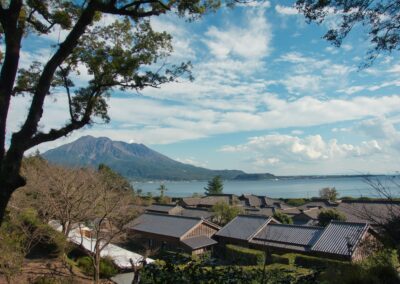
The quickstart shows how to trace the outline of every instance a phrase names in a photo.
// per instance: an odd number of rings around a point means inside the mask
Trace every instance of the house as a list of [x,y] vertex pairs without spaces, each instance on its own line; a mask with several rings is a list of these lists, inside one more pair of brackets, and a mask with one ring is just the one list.
[[301,225],[309,225],[307,226],[317,225],[318,223],[318,216],[322,209],[321,209],[318,207],[314,207],[312,208],[303,210],[298,214],[292,217],[294,224]]
[[211,221],[211,220],[214,215],[215,214],[211,211],[207,209],[203,208],[183,208],[179,215],[189,217],[193,217],[202,218],[206,220]]
[[239,197],[240,202],[246,207],[255,208],[266,208],[264,207],[276,208],[284,210],[292,207],[288,205],[282,201],[278,199],[273,199],[266,196],[246,195],[244,194]]
[[400,216],[400,201],[384,200],[344,200],[338,205],[337,210],[344,214],[346,216],[346,220],[352,222],[369,222],[372,226],[380,225],[384,223],[392,216]]
[[337,207],[339,203],[333,202],[326,199],[318,198],[314,198],[310,201],[303,205],[298,207],[298,208],[302,210],[306,210],[312,208],[333,208]]
[[234,194],[216,194],[214,195],[210,195],[202,197],[187,197],[183,198],[179,201],[179,205],[188,208],[195,208],[199,207],[204,208],[210,208],[216,204],[222,202],[224,202],[230,205],[234,205],[239,203],[239,201],[238,197]]
[[201,218],[172,215],[149,213],[145,213],[133,221],[127,228],[131,237],[137,239],[144,245],[154,250],[163,249],[181,250],[193,254],[200,254],[212,248],[217,242],[211,238],[220,228],[219,226],[211,222]]
[[221,245],[228,244],[234,244],[247,247],[249,245],[249,241],[255,234],[269,223],[280,223],[271,217],[264,216],[248,215],[238,215],[221,229],[218,233],[215,234],[215,237]]
[[156,213],[174,215],[179,215],[183,209],[183,208],[177,205],[161,204],[153,204],[150,206],[145,208],[145,211],[151,213]]
[[368,223],[354,223],[333,221],[325,227],[311,226],[291,225],[281,224],[272,218],[260,216],[249,216],[241,215],[234,219],[220,230],[215,236],[220,244],[234,244],[266,251],[267,250],[272,253],[284,253],[291,252],[341,260],[357,261],[364,258],[370,253],[369,242],[376,242],[375,233]]

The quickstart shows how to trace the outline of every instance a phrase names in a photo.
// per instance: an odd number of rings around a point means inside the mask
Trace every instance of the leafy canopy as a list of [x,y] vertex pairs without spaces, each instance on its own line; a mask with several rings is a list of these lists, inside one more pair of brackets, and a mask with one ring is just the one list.
[[297,9],[304,14],[309,22],[313,21],[320,24],[329,18],[336,17],[337,24],[333,27],[329,29],[324,38],[336,46],[340,46],[351,30],[358,26],[363,26],[367,33],[371,46],[368,52],[365,66],[371,65],[380,53],[389,53],[400,49],[400,1],[396,0],[387,1],[377,0],[333,0],[329,1],[323,0],[296,0]]

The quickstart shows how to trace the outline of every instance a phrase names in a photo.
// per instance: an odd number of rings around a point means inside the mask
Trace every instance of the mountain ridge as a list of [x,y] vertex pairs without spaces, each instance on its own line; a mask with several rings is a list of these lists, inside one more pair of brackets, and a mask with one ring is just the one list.
[[117,172],[129,179],[144,180],[206,180],[210,179],[214,176],[219,175],[225,179],[234,179],[238,177],[244,177],[249,174],[239,170],[213,170],[182,163],[174,160],[149,148],[143,144],[131,143],[127,143],[120,141],[114,141],[106,137],[102,137],[96,138],[92,136],[83,136],[72,142],[47,151],[42,156],[50,162],[66,166],[83,166],[96,167],[102,163],[107,165]]

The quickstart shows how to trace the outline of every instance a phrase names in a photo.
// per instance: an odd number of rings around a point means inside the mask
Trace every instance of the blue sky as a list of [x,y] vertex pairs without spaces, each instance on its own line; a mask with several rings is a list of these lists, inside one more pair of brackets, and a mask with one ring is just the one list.
[[[333,15],[323,25],[306,24],[303,16],[290,6],[290,2],[272,1],[256,5],[231,9],[225,8],[190,24],[172,15],[152,19],[153,28],[160,31],[165,30],[173,35],[174,54],[167,61],[173,63],[190,60],[193,64],[194,82],[184,81],[166,85],[159,89],[146,89],[139,95],[135,93],[117,93],[109,100],[111,124],[99,124],[79,131],[64,139],[41,145],[41,151],[72,141],[83,135],[106,136],[114,140],[141,143],[179,161],[215,169],[240,169],[250,172],[269,172],[282,175],[315,174],[392,173],[399,169],[400,134],[398,126],[400,119],[400,64],[397,54],[382,54],[371,68],[359,70],[370,45],[362,27],[357,27],[338,49],[322,39],[326,29],[338,23]],[[45,40],[31,37],[24,40],[21,66],[27,66],[34,60],[47,60],[54,50],[50,46],[64,37],[66,33],[55,30]],[[68,118],[65,94],[59,93],[47,99],[42,129],[61,126]],[[9,134],[20,125],[30,98],[13,98],[9,122]],[[75,79],[82,84],[90,78],[82,65],[81,75]],[[112,21],[112,17],[104,17],[103,24]]]

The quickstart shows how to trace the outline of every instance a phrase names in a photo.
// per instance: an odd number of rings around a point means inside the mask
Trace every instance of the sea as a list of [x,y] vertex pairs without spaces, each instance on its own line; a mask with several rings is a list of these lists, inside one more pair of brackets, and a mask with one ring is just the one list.
[[[376,198],[381,197],[365,177],[342,176],[340,177],[300,177],[280,178],[264,180],[239,181],[233,180],[228,180],[224,181],[224,193],[229,193],[238,195],[245,194],[250,194],[266,196],[277,198],[309,198],[319,196],[319,190],[326,187],[335,187],[341,197],[371,197]],[[134,182],[132,183],[135,190],[141,189],[144,194],[151,193],[155,196],[159,195],[158,188],[162,182],[167,188],[166,195],[174,197],[184,197],[191,196],[196,193],[201,195],[204,194],[204,188],[207,184],[207,181],[151,181],[147,182]],[[369,178],[375,186],[381,184],[396,197],[400,196],[399,176],[375,176]]]

